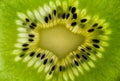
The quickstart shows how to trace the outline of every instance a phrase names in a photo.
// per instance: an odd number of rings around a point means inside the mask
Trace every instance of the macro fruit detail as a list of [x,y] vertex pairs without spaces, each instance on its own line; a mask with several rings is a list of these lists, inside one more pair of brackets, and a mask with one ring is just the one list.
[[[58,75],[57,79],[60,81],[64,80],[66,81],[73,80],[81,74],[84,75],[85,71],[90,71],[90,69],[95,67],[94,61],[98,60],[96,59],[102,57],[102,52],[106,51],[105,50],[104,47],[108,46],[107,40],[109,40],[109,39],[108,35],[112,32],[108,29],[109,23],[107,23],[105,19],[100,19],[98,15],[96,15],[92,17],[87,14],[86,9],[80,9],[78,4],[78,0],[61,1],[57,0],[54,2],[50,1],[49,3],[44,5],[44,6],[32,11],[27,10],[27,12],[26,13],[18,12],[17,14],[19,18],[16,22],[16,23],[18,27],[18,41],[15,45],[16,49],[12,52],[15,56],[15,60],[16,62],[20,61],[27,62],[27,66],[30,67],[36,68],[38,73],[39,72],[43,73],[42,72],[46,73],[45,79],[48,80],[54,80],[54,75]],[[81,39],[83,39],[77,49],[70,52],[64,56],[58,56],[53,52],[52,51],[41,48],[39,44],[40,40],[41,40],[39,32],[41,29],[45,29],[54,27],[58,27],[56,26],[62,26],[66,28],[71,32],[80,36]]]

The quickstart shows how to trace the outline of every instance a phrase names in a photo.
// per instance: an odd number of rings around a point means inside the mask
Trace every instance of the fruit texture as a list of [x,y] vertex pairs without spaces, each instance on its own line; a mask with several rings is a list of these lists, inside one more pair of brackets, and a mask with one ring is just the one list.
[[[26,63],[21,62],[23,61],[17,62],[14,61],[15,58],[13,54],[12,54],[15,47],[16,41],[17,43],[18,36],[17,36],[19,32],[17,30],[17,26],[15,22],[18,18],[19,20],[17,13],[20,12],[26,13],[27,9],[28,10],[32,11],[36,9],[40,6],[41,7],[45,5],[43,4],[48,4],[49,2],[49,0],[44,1],[36,0],[37,1],[29,0],[25,1],[19,0],[18,1],[14,0],[11,1],[7,0],[1,0],[0,3],[0,80],[3,81],[44,81],[45,79],[46,74],[44,73],[38,73],[35,71],[37,70],[32,67],[28,68],[26,65],[28,64]],[[120,25],[119,20],[120,22],[120,14],[119,16],[120,10],[120,1],[118,0],[94,0],[90,1],[86,0],[79,0],[79,8],[82,9],[86,9],[88,15],[93,16],[97,15],[101,18],[104,19],[110,24],[109,27],[110,28],[112,33],[111,34],[109,37],[109,42],[108,40],[109,45],[105,50],[103,54],[103,58],[101,59],[97,59],[97,62],[95,62],[95,68],[91,69],[91,71],[89,72],[85,72],[85,74],[84,75],[80,75],[73,80],[76,81],[119,81],[120,79],[120,71],[119,73],[120,67],[120,58],[119,60],[120,54],[120,50],[119,52],[120,46],[119,35]],[[54,81],[58,81],[57,78],[55,79],[52,80]],[[53,77],[58,77],[58,75],[54,75]]]

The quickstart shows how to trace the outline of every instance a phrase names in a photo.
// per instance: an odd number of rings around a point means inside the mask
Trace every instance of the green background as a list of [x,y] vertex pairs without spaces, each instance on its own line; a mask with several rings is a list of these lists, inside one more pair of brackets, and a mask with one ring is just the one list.
[[[18,19],[16,12],[21,12],[26,13],[26,10],[31,10],[38,9],[39,5],[40,6],[42,7],[46,2],[48,5],[49,0],[6,0],[0,0],[0,81],[44,81],[44,77],[43,79],[44,74],[37,73],[36,70],[36,69],[26,67],[26,63],[18,62],[14,62],[14,56],[11,54],[14,49],[14,45],[17,41],[17,36],[18,32],[17,29],[17,25],[15,24],[15,20]],[[82,10],[82,8],[86,8],[87,9],[87,13],[92,16],[97,15],[101,16],[99,17],[105,19],[110,23],[110,26],[109,26],[112,31],[112,33],[110,36],[109,45],[103,54],[105,56],[101,59],[98,59],[96,63],[95,62],[96,67],[89,72],[85,72],[85,75],[81,75],[77,78],[75,78],[75,81],[120,81],[120,0],[79,0],[79,6]],[[57,76],[58,75],[54,76],[57,77]]]

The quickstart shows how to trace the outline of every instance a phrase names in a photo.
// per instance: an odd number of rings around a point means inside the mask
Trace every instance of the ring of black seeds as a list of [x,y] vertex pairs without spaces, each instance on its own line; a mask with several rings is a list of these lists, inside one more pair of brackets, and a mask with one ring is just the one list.
[[[46,11],[47,15],[44,15],[43,18],[44,23],[40,23],[40,21],[36,20],[38,19],[32,20],[32,18],[26,17],[24,18],[24,22],[22,24],[24,27],[28,25],[27,30],[28,31],[32,31],[27,34],[27,41],[21,44],[22,49],[19,50],[22,51],[19,55],[20,58],[23,58],[27,56],[27,53],[30,58],[34,57],[44,64],[40,66],[43,67],[47,67],[48,64],[50,64],[50,65],[49,69],[48,74],[51,75],[55,73],[57,73],[67,71],[68,68],[72,66],[73,67],[78,67],[82,65],[82,63],[91,61],[92,60],[94,59],[90,58],[93,55],[97,54],[96,48],[97,49],[101,50],[102,46],[100,45],[102,42],[101,38],[97,38],[97,34],[94,32],[98,32],[98,34],[101,34],[101,32],[106,32],[103,30],[104,26],[105,25],[99,24],[101,20],[99,21],[94,21],[93,24],[88,22],[94,19],[90,19],[85,16],[81,18],[81,16],[80,12],[76,12],[80,10],[75,6],[77,5],[70,6],[72,5],[68,5],[67,9],[66,10],[68,11],[64,11],[64,8],[60,6],[56,5],[56,8],[51,8],[52,12],[51,13]],[[78,34],[77,30],[76,30],[78,26],[79,34],[85,36],[85,41],[88,41],[88,43],[85,42],[79,46],[78,45],[78,49],[70,53],[74,54],[72,55],[68,54],[69,57],[66,55],[65,59],[59,59],[57,56],[53,57],[51,57],[55,55],[54,54],[50,55],[49,56],[49,52],[48,55],[44,52],[42,52],[46,50],[44,50],[39,47],[32,51],[32,50],[30,49],[35,47],[31,45],[34,44],[38,45],[36,41],[38,40],[39,35],[36,35],[36,31],[39,32],[39,27],[41,27],[40,30],[44,25],[44,28],[48,28],[51,23],[55,21],[56,22],[58,20],[62,20],[63,21],[59,21],[56,25],[60,23],[66,23],[62,25],[70,24],[69,25],[68,29],[72,32]],[[65,65],[61,64],[60,64],[62,60],[65,60],[68,64]],[[67,61],[66,58],[70,59],[70,62]],[[59,9],[60,10],[59,8],[63,9],[62,10],[60,13]],[[90,24],[90,26],[87,26],[87,24]],[[91,65],[87,65],[93,67],[92,64]],[[91,38],[89,38],[90,34],[91,36]],[[93,52],[93,51],[96,52],[95,54]],[[98,52],[101,54],[101,51]],[[57,59],[57,60],[55,59],[56,57]],[[74,31],[71,30],[73,29]],[[54,20],[55,18],[56,20]],[[37,49],[37,53],[36,51]],[[49,51],[48,49],[47,51]],[[33,62],[32,60],[31,62]],[[80,30],[81,29],[83,30]],[[83,33],[80,33],[81,32]],[[87,36],[88,35],[88,38]],[[39,51],[40,50],[42,51]],[[70,57],[72,58],[69,58]],[[83,67],[84,69],[84,66]]]

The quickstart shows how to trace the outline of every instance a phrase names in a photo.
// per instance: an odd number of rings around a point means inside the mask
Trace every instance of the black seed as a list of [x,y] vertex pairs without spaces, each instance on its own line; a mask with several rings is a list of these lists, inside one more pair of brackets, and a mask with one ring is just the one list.
[[92,45],[96,48],[100,48],[99,45],[94,44]]
[[59,12],[57,15],[58,18],[61,18],[62,16],[61,12],[60,14]]
[[78,66],[79,66],[78,62],[74,60],[74,63]]
[[92,48],[90,47],[85,47],[89,50],[92,50]]
[[41,60],[45,58],[45,54],[44,53],[41,57]]
[[98,26],[98,23],[95,23],[95,25],[94,23],[92,27],[94,27]]
[[26,51],[30,48],[24,48],[21,50]]
[[87,53],[87,55],[90,55],[90,53]]
[[76,19],[77,17],[77,13],[74,13],[73,15],[73,19]]
[[76,54],[76,57],[79,58],[80,58],[79,54]]
[[82,48],[81,51],[85,52],[84,48],[83,50]]
[[31,21],[27,18],[25,19],[27,23],[28,22]]
[[36,27],[36,24],[35,23],[31,23],[32,26]]
[[40,53],[38,53],[36,57],[38,57],[36,58],[40,57]]
[[49,18],[51,21],[51,14],[49,14]]
[[71,26],[75,26],[77,23],[76,22],[72,22],[71,25]]
[[21,54],[20,57],[22,57],[26,54]]
[[73,67],[74,67],[74,64],[72,63],[69,64]]
[[29,44],[26,43],[21,46],[25,47],[29,45]]
[[55,64],[51,69],[51,71],[54,71],[55,69]]
[[88,20],[86,19],[82,19],[81,21],[80,19],[81,23],[84,23]]
[[63,66],[59,66],[59,71],[61,71],[65,70],[65,67]]
[[53,11],[53,12],[56,17],[56,10]]
[[87,57],[83,55],[82,56],[86,61],[87,59]]
[[31,34],[29,34],[29,37],[35,37],[35,35]]
[[32,29],[36,28],[35,27],[31,25],[29,27]]
[[35,52],[31,52],[30,55],[31,57],[34,56]]
[[100,26],[99,25],[98,29],[102,29],[104,27]]
[[74,6],[71,10],[72,14],[75,13],[76,9]]
[[89,29],[88,32],[93,32],[95,30],[93,29]]
[[47,24],[48,22],[48,17],[44,17],[46,18],[44,19]]
[[31,42],[35,41],[32,39],[31,39],[27,39]]
[[53,59],[51,59],[50,62],[51,64],[53,61]]
[[48,59],[45,59],[43,63],[45,65],[47,63]]
[[81,60],[81,64],[82,63],[85,61]]
[[69,6],[69,10],[71,10],[71,8],[73,7]]
[[59,66],[59,71],[62,71],[62,66]]
[[65,19],[65,13],[63,13],[62,18]]
[[66,19],[68,19],[70,15],[69,12],[66,16]]
[[27,24],[23,22],[22,25],[26,25]]
[[97,39],[93,39],[92,41],[96,43],[97,43],[101,42]]
[[50,76],[52,73],[52,71],[50,71],[49,74]]

